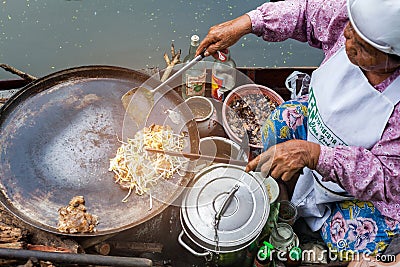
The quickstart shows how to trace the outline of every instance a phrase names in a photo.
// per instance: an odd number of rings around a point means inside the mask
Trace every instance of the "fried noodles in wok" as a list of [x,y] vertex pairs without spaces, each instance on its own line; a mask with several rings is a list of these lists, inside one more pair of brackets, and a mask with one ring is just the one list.
[[119,184],[122,188],[129,190],[128,195],[121,201],[126,202],[133,190],[137,195],[142,195],[148,192],[151,186],[155,185],[160,178],[169,179],[176,173],[182,176],[185,174],[179,171],[184,170],[187,160],[179,157],[170,156],[165,154],[147,152],[146,149],[149,148],[181,152],[186,145],[185,143],[184,134],[175,134],[169,126],[151,125],[136,133],[132,139],[128,138],[126,142],[122,142],[121,146],[118,149],[115,157],[110,160],[110,166],[109,171],[113,171],[115,182]]

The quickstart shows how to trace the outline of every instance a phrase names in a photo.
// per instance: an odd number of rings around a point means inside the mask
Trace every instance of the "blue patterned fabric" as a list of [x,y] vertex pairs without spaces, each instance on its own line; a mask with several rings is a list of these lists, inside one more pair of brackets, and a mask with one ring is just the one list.
[[300,139],[307,140],[307,112],[308,100],[307,96],[302,98],[297,100],[292,100],[285,102],[276,108],[271,114],[264,124],[262,130],[262,137],[263,147],[265,151],[270,147],[276,144],[281,143],[288,140],[295,139]]
[[[384,216],[369,202],[354,200],[335,203],[334,207],[330,216],[323,226],[320,231],[323,239],[332,252],[340,257],[344,260],[348,260],[352,253],[363,253],[371,255],[375,255],[381,253],[390,242],[393,236],[400,234],[400,222],[396,221]],[[274,145],[293,139],[307,139],[307,115],[308,98],[305,96],[299,99],[288,101],[279,106],[272,112],[267,121],[263,124],[262,135],[263,145],[265,150]]]
[[331,215],[321,229],[321,234],[323,239],[331,251],[337,251],[339,256],[346,260],[352,255],[350,252],[362,253],[368,255],[376,255],[382,252],[390,242],[391,238],[400,233],[400,222],[381,215],[378,209],[374,208],[373,203],[355,200],[336,203]]

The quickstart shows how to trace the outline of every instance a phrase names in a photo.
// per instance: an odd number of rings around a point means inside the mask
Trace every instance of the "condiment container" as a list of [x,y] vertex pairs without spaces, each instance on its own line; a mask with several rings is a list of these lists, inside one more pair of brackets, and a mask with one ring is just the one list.
[[263,244],[258,251],[256,256],[254,260],[253,267],[266,267],[273,266],[273,261],[272,256],[273,246],[269,243],[265,241],[264,240]]
[[[205,62],[199,62],[185,72],[182,76],[182,98],[186,99],[193,96],[205,96],[206,80],[206,67]],[[186,64],[195,58],[196,51],[200,43],[199,35],[192,35],[189,50],[189,54],[184,58],[182,63]]]
[[286,223],[277,223],[277,227],[272,229],[271,234],[269,241],[274,247],[277,250],[281,252],[285,253],[294,247],[299,245],[299,241],[297,236],[290,225]]
[[209,136],[212,131],[217,127],[218,127],[218,123],[217,112],[212,102],[208,98],[201,96],[193,96],[185,100],[186,103],[189,107],[193,115],[196,122],[200,138],[204,137]]
[[218,101],[224,101],[225,98],[229,91],[233,89],[236,83],[236,73],[237,73],[235,61],[231,57],[229,49],[226,49],[225,53],[218,50],[218,58],[214,62],[211,72],[212,72],[211,85],[211,96]]
[[[183,230],[179,236],[178,240],[181,245],[194,255],[201,257],[213,258],[219,266],[225,266],[242,261],[246,251],[246,247],[252,243],[260,234],[269,214],[269,201],[265,187],[260,179],[250,173],[244,172],[243,168],[224,164],[216,164],[206,168],[195,176],[195,180],[183,198],[181,210],[181,222]],[[183,238],[186,235],[194,244],[195,248],[190,247]]]
[[[269,114],[279,105],[284,102],[283,98],[273,90],[262,85],[254,84],[244,84],[232,90],[228,95],[223,102],[222,111],[222,123],[225,131],[229,138],[238,143],[242,143],[242,139],[246,134],[247,130],[251,130],[251,134],[250,139],[258,137],[259,144],[250,140],[249,146],[251,151],[249,158],[252,159],[262,151],[263,147],[261,143],[261,128]],[[244,99],[250,99],[250,96],[259,98],[259,102],[265,102],[264,97],[268,98],[268,104],[253,103]],[[250,108],[252,115],[249,117],[243,117],[245,114],[237,114],[236,111],[242,111],[247,110]],[[245,101],[246,108],[243,106],[234,108],[233,106],[241,100]],[[233,114],[237,115],[232,118]]]
[[295,222],[297,218],[298,213],[297,211],[297,207],[290,201],[286,200],[283,200],[279,201],[279,207],[278,222],[283,222],[288,224],[292,226]]

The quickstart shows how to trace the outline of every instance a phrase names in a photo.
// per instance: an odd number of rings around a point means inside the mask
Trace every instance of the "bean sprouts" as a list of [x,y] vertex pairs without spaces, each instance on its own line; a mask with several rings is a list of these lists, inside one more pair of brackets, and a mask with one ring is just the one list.
[[110,166],[109,171],[113,171],[115,182],[119,184],[122,188],[130,190],[122,202],[126,202],[133,191],[138,195],[142,195],[150,190],[151,187],[155,185],[160,178],[169,179],[176,173],[182,176],[185,174],[179,171],[184,170],[187,160],[182,158],[159,153],[153,153],[146,151],[146,148],[150,148],[162,150],[168,150],[182,152],[185,146],[184,134],[175,134],[169,126],[153,125],[137,132],[132,139],[128,138],[126,142],[121,141],[121,145],[118,149],[115,157],[110,160]]

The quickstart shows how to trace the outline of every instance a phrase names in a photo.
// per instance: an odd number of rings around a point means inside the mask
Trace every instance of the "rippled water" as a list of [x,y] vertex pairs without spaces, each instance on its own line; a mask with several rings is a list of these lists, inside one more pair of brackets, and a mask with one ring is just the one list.
[[[184,57],[188,52],[189,40],[192,34],[198,34],[201,39],[205,36],[210,26],[236,17],[256,7],[264,2],[260,0],[205,0],[201,1],[181,0],[66,0],[0,0],[0,62],[11,65],[34,76],[40,77],[56,71],[71,67],[96,64],[116,65],[136,69],[157,66],[161,68],[165,67],[163,56],[165,52],[169,53],[171,43],[181,50]],[[232,55],[238,66],[317,66],[323,57],[321,51],[299,42],[291,40],[280,43],[268,43],[253,35],[247,35],[232,47]],[[16,77],[1,70],[0,78]]]

